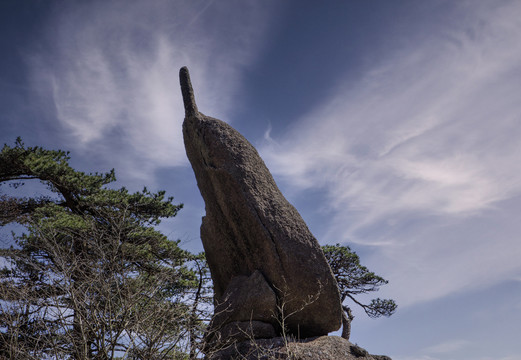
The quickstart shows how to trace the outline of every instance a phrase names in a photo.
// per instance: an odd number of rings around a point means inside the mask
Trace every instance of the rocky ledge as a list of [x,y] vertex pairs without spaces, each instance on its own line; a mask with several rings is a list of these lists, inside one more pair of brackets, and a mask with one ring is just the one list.
[[281,337],[269,339],[260,339],[249,341],[239,342],[208,355],[206,360],[270,360],[274,359],[289,360],[391,360],[390,357],[382,355],[371,355],[364,349],[338,336],[323,336],[301,340],[288,340]]

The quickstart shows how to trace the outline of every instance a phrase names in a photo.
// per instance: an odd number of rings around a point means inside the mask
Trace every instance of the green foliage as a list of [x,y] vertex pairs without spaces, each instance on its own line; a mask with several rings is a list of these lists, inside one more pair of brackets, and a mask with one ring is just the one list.
[[368,304],[362,303],[354,296],[380,290],[379,287],[388,283],[388,281],[381,277],[370,271],[364,266],[360,264],[359,256],[347,246],[337,245],[327,245],[322,247],[327,260],[331,268],[337,282],[341,296],[342,303],[348,298],[355,303],[363,308],[367,315],[371,317],[390,316],[394,313],[397,307],[396,303],[392,300],[388,299],[374,299]]
[[162,218],[175,216],[182,206],[172,204],[173,197],[165,198],[165,192],[150,193],[145,187],[142,192],[131,194],[124,188],[115,190],[102,187],[116,181],[114,170],[104,173],[85,174],[84,172],[74,170],[69,164],[69,153],[59,150],[46,150],[40,147],[25,147],[22,141],[18,137],[14,147],[4,146],[0,154],[0,183],[11,181],[25,181],[31,179],[38,179],[48,187],[50,191],[59,195],[59,201],[47,197],[23,199],[17,199],[3,195],[2,201],[11,201],[11,208],[16,216],[11,215],[7,212],[3,212],[0,225],[4,225],[10,221],[23,222],[22,215],[31,214],[37,208],[53,203],[65,207],[70,211],[77,214],[96,216],[96,208],[111,208],[115,211],[126,210],[130,216],[146,225],[157,225]]
[[374,318],[382,316],[391,316],[395,312],[397,308],[397,304],[393,300],[389,299],[383,299],[377,298],[371,300],[371,302],[368,306],[368,315]]
[[69,164],[69,153],[59,150],[48,150],[38,147],[26,147],[18,138],[14,147],[5,145],[0,153],[0,185],[16,183],[15,190],[30,180],[39,181],[51,191],[49,196],[21,197],[0,193],[0,226],[12,223],[23,225],[26,232],[13,238],[18,246],[3,250],[0,254],[7,266],[0,272],[0,357],[23,358],[42,358],[48,356],[67,359],[108,359],[127,354],[122,358],[146,359],[182,353],[181,344],[195,354],[194,341],[204,329],[195,330],[191,326],[199,319],[201,298],[193,299],[206,281],[193,268],[194,262],[202,261],[200,256],[194,256],[181,249],[178,242],[172,242],[154,228],[162,219],[175,216],[182,206],[172,204],[173,198],[166,198],[163,191],[155,193],[145,190],[130,194],[126,188],[114,189],[106,187],[115,181],[114,170],[104,173],[87,174],[73,169]]

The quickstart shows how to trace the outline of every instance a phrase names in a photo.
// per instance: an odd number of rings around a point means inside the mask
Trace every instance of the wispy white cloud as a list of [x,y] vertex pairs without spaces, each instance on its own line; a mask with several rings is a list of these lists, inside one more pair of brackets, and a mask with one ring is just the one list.
[[178,82],[178,69],[185,64],[190,68],[199,106],[206,112],[225,118],[232,103],[227,101],[238,88],[241,70],[262,46],[263,29],[268,23],[265,18],[268,4],[262,5],[252,1],[233,1],[224,3],[208,1],[97,1],[61,5],[55,11],[41,40],[51,45],[43,51],[35,50],[31,61],[33,78],[41,91],[52,92],[57,117],[71,140],[70,149],[78,148],[95,156],[109,157],[124,176],[145,177],[160,166],[174,166],[187,163],[181,133],[181,124],[184,114]]
[[394,355],[393,354],[392,359],[399,360],[443,360],[439,358],[438,357],[434,357],[426,355],[405,356],[395,355]]
[[455,351],[457,351],[463,349],[472,344],[468,341],[464,340],[451,340],[449,341],[448,341],[425,348],[424,351],[428,353],[443,354],[451,353]]
[[[404,305],[435,298],[463,289],[487,285],[521,268],[518,262],[521,250],[517,236],[521,229],[509,211],[513,205],[509,201],[521,195],[521,85],[517,79],[521,69],[520,20],[521,7],[519,3],[506,1],[499,4],[487,2],[466,3],[465,18],[439,23],[439,27],[407,48],[401,48],[370,70],[360,82],[338,89],[333,97],[297,123],[292,131],[282,138],[272,133],[261,152],[272,171],[281,179],[302,190],[314,187],[325,189],[329,197],[326,201],[332,216],[329,233],[323,235],[326,241],[344,240],[367,245],[379,245],[376,267],[385,271],[395,289],[393,295]],[[482,230],[486,223],[490,228]]]

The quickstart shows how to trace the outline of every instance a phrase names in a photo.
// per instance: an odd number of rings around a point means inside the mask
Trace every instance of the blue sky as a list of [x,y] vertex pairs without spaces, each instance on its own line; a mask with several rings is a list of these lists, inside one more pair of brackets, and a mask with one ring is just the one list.
[[388,354],[395,360],[521,360],[521,221],[521,23],[521,2],[501,0],[353,1],[218,1],[5,1],[0,2],[0,142],[12,144],[18,135],[28,144],[70,150],[74,167],[86,171],[106,171],[115,167],[121,187],[163,189],[186,206],[176,218],[162,223],[161,229],[193,251],[200,251],[199,225],[205,209],[184,151],[181,128],[184,113],[178,81],[178,69],[186,64],[190,69],[200,111],[229,122],[257,147],[287,199],[295,205],[321,243],[347,243],[359,253],[364,264],[391,281],[378,295],[396,299],[400,310],[390,318],[371,320],[357,310],[351,339],[374,353]]

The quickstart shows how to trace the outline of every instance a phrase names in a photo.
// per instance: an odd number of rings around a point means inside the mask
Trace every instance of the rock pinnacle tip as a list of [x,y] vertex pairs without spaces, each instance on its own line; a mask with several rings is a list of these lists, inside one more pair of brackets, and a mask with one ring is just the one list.
[[192,86],[188,69],[185,65],[180,70],[179,74],[180,82],[186,117],[197,114],[198,112],[197,106],[196,106],[194,94]]

